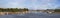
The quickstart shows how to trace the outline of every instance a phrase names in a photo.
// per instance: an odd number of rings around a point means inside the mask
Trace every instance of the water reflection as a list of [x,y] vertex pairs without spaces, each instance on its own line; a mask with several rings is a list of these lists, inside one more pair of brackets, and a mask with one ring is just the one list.
[[0,18],[60,18],[60,14],[49,14],[45,12],[41,12],[37,11],[39,12],[35,11],[30,11],[24,14],[25,13],[21,14],[23,13],[19,14],[18,14],[6,15],[0,16]]
[[[0,16],[0,18],[60,18],[60,14],[48,14],[44,12],[45,13],[41,12],[36,12],[32,11],[31,13],[31,10],[29,14],[29,12],[25,14],[21,14],[17,15],[18,14],[6,15]],[[33,12],[35,13],[32,13]]]
[[45,14],[49,14],[47,12],[37,11],[30,11],[26,12],[2,12],[1,15],[10,15],[17,14],[17,15],[21,14],[22,15],[23,14],[32,13],[39,14],[40,13]]

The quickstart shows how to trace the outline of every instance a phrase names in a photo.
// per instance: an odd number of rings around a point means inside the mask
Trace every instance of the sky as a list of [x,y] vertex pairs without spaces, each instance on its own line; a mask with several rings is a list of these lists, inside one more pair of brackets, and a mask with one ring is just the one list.
[[60,0],[0,0],[0,8],[23,8],[34,9],[34,10],[39,9],[52,9],[59,8],[60,6]]

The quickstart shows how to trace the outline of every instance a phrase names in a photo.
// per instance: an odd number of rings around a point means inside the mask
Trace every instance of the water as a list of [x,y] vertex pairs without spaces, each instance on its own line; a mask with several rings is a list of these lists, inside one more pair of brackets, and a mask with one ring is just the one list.
[[21,14],[17,15],[17,14],[10,15],[6,15],[0,16],[0,18],[60,18],[60,14],[49,14],[45,12],[39,12],[35,11],[37,12],[33,11],[29,11],[31,12],[26,14]]

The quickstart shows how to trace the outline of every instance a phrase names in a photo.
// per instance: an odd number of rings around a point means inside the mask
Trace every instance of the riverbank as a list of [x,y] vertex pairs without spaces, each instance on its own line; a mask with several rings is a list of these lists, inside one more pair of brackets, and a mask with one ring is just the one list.
[[8,15],[19,14],[25,14],[29,11],[25,11],[23,12],[0,12],[0,15]]
[[[25,11],[23,12],[0,12],[0,15],[8,15],[19,14],[24,14],[28,13],[39,12],[46,13],[48,12],[38,11]],[[54,12],[51,14],[60,14],[60,12]]]

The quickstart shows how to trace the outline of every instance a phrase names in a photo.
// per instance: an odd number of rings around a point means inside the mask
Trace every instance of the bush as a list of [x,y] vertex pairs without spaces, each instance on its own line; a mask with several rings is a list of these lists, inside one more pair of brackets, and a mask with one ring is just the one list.
[[4,9],[0,8],[0,12],[17,12],[24,11],[28,11],[28,9],[24,8],[24,9],[12,8],[8,9],[10,8],[6,9]]
[[56,9],[53,11],[57,12],[60,12],[60,9]]

